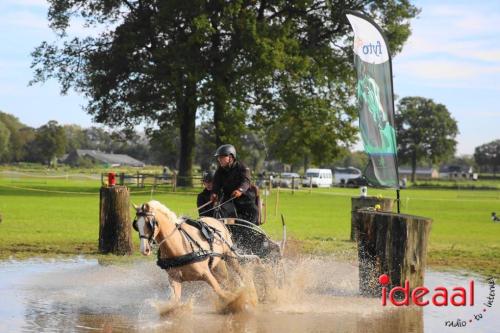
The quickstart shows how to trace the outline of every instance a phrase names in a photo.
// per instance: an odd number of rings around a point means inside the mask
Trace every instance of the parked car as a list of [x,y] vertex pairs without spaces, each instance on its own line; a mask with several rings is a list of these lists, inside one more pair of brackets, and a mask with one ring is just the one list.
[[300,175],[296,173],[292,173],[286,172],[285,173],[281,173],[279,177],[274,177],[272,183],[274,188],[278,186],[282,187],[287,188],[292,188],[292,184],[294,188],[299,188],[299,187],[301,180]]
[[347,187],[353,187],[368,186],[368,182],[364,176],[360,176],[362,177],[353,178],[348,180],[346,184]]
[[336,167],[334,170],[334,184],[336,185],[345,186],[348,182],[349,180],[361,177],[362,173],[359,169],[352,167],[342,168],[344,167]]
[[315,187],[328,187],[332,186],[333,180],[332,171],[329,169],[307,169],[302,183],[305,188],[310,186]]

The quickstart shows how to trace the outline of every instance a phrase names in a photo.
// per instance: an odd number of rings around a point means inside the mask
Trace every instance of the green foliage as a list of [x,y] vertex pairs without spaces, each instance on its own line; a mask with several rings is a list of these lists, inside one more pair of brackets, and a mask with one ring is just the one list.
[[397,111],[395,115],[395,122],[397,134],[398,148],[398,157],[401,163],[410,163],[413,170],[412,181],[415,181],[415,171],[417,163],[425,160],[431,163],[438,163],[454,155],[457,142],[455,139],[458,132],[457,123],[443,104],[436,104],[432,99],[428,99],[421,97],[405,97],[399,101]]
[[31,128],[20,122],[18,118],[8,113],[0,112],[0,122],[3,123],[10,133],[9,138],[8,150],[4,156],[3,161],[10,162],[18,162],[24,160],[27,156],[28,153],[26,149],[27,144],[34,139],[34,130]]
[[65,152],[69,152],[73,151],[77,149],[81,149],[85,147],[87,142],[86,138],[87,139],[85,131],[81,126],[77,125],[63,125],[65,133],[66,139],[66,143]]
[[[302,94],[287,94],[283,109],[266,111],[264,123],[267,128],[267,139],[270,144],[271,155],[286,163],[295,164],[306,159],[316,165],[321,166],[330,162],[340,153],[341,148],[353,143],[356,130],[353,126],[354,108],[349,108],[349,114],[343,114],[335,110],[327,99],[311,97],[306,97]],[[264,115],[263,111],[260,116]]]
[[2,121],[0,121],[0,162],[7,160],[9,151],[10,133],[9,129],[4,125]]
[[[175,126],[180,132],[179,157],[180,175],[190,176],[194,151],[196,118],[201,109],[214,118],[215,144],[231,142],[239,146],[250,121],[257,119],[250,116],[268,112],[287,113],[288,108],[292,109],[292,115],[275,115],[273,120],[291,122],[294,113],[306,104],[314,123],[300,134],[310,135],[314,126],[319,125],[317,137],[328,134],[326,146],[315,137],[301,150],[319,163],[335,155],[339,141],[350,142],[354,132],[349,124],[353,117],[352,98],[353,75],[351,51],[345,37],[352,33],[345,16],[345,9],[366,11],[376,17],[387,31],[395,54],[410,34],[409,21],[419,11],[406,0],[353,2],[349,0],[335,1],[218,1],[147,1],[51,0],[49,10],[49,24],[59,34],[55,43],[43,42],[33,53],[34,83],[54,78],[59,81],[63,94],[72,88],[90,98],[86,109],[98,123],[130,127],[145,121],[160,128]],[[90,36],[76,37],[68,35],[71,19],[75,17],[82,18],[87,25],[101,32]],[[332,133],[330,129],[340,124],[340,128]],[[325,157],[319,157],[318,152],[326,152]],[[262,123],[256,122],[253,126],[260,127]]]
[[475,148],[474,157],[475,162],[481,167],[485,168],[483,169],[489,168],[496,174],[497,169],[500,164],[500,140],[496,140],[491,142],[484,144]]
[[47,124],[42,126],[36,130],[35,137],[30,146],[31,155],[34,160],[51,165],[55,158],[64,154],[67,143],[65,129],[55,121],[49,121]]
[[149,141],[151,148],[151,158],[154,163],[161,165],[165,165],[172,169],[178,170],[179,151],[180,137],[177,128],[173,126],[169,126],[165,125],[165,126],[158,130],[153,132]]
[[356,151],[352,152],[346,149],[333,161],[333,165],[330,167],[354,167],[363,170],[367,166],[368,162],[368,157],[366,153],[362,151]]

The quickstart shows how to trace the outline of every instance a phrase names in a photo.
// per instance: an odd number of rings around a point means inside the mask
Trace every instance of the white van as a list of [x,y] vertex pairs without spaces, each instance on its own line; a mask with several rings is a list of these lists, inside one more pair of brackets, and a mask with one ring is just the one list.
[[334,170],[334,184],[337,185],[346,185],[350,179],[353,179],[358,178],[362,176],[362,172],[358,169],[353,167],[341,168],[343,167],[336,167]]
[[314,187],[331,187],[333,183],[333,178],[331,169],[311,169],[306,170],[305,176],[302,184],[305,187],[313,186]]

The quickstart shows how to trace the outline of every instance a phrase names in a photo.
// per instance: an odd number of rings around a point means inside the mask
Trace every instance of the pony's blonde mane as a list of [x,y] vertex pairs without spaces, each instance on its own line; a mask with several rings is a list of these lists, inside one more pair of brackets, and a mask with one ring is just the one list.
[[155,212],[160,212],[167,216],[171,222],[176,223],[178,219],[176,214],[169,209],[164,205],[158,201],[156,200],[152,200],[148,202],[149,207]]

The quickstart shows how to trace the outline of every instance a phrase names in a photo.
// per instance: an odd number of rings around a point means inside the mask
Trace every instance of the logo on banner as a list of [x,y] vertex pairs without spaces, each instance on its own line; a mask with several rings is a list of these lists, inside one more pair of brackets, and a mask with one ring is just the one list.
[[382,45],[380,41],[378,41],[374,44],[370,43],[362,45],[361,50],[364,55],[374,55],[378,57],[382,55]]

